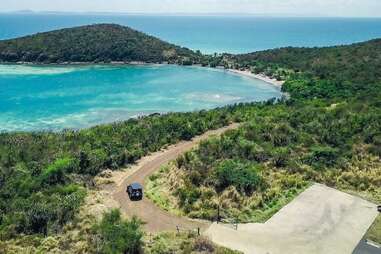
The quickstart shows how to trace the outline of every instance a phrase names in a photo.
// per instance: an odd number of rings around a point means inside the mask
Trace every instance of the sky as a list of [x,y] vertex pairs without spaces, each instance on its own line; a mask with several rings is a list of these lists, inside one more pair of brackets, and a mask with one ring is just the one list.
[[22,10],[43,11],[82,12],[115,12],[138,13],[186,13],[193,14],[220,13],[251,14],[279,16],[320,16],[343,17],[381,17],[381,0],[0,0],[0,11],[5,12]]

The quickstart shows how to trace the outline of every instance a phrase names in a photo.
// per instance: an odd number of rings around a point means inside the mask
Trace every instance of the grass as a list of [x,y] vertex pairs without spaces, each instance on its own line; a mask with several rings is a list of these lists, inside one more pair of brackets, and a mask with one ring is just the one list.
[[214,244],[209,240],[207,238],[190,233],[182,233],[178,234],[176,233],[166,232],[155,236],[152,238],[146,236],[146,243],[144,249],[144,253],[151,254],[164,254],[171,253],[194,254],[208,254],[206,253],[215,254],[239,254],[242,252],[235,251],[222,247],[218,246]]
[[300,194],[310,186],[312,185],[311,183],[306,185],[299,189],[295,188],[286,191],[274,202],[270,205],[266,205],[264,209],[261,210],[259,209],[252,211],[249,216],[246,220],[255,223],[264,223],[268,220],[280,210],[285,206],[288,204]]
[[381,215],[378,215],[378,216],[368,231],[366,235],[366,238],[375,242],[381,244]]
[[[251,196],[247,197],[239,194],[234,188],[229,188],[222,193],[218,194],[212,189],[203,187],[201,190],[202,196],[196,205],[188,212],[178,205],[178,197],[174,195],[177,187],[181,186],[182,172],[176,168],[174,163],[170,163],[164,166],[156,173],[149,178],[146,184],[146,196],[162,209],[176,215],[183,216],[187,216],[191,218],[208,219],[215,218],[217,214],[217,206],[220,205],[222,216],[226,219],[241,223],[246,223],[250,222],[259,223],[264,223],[269,219],[283,207],[289,203],[302,192],[312,184],[301,179],[294,179],[283,172],[277,172],[266,175],[267,181],[273,183],[265,193],[255,193]],[[287,186],[281,186],[287,183]]]
[[184,215],[182,211],[176,207],[176,200],[171,194],[167,187],[163,187],[166,185],[166,179],[160,176],[167,174],[169,171],[169,165],[164,165],[166,166],[162,166],[158,172],[150,177],[149,178],[146,183],[145,191],[145,195],[159,207],[164,210],[176,215],[180,216]]

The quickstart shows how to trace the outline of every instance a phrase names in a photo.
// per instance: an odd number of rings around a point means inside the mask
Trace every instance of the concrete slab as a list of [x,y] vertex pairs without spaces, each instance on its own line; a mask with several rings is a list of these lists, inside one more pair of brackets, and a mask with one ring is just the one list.
[[239,250],[251,254],[300,254],[310,253],[323,254],[351,254],[366,232],[375,219],[378,213],[376,205],[362,199],[319,184],[314,184],[281,210],[265,223],[261,224],[255,223],[238,225],[238,231],[220,224],[213,224],[205,233],[210,239],[218,244],[229,248]]

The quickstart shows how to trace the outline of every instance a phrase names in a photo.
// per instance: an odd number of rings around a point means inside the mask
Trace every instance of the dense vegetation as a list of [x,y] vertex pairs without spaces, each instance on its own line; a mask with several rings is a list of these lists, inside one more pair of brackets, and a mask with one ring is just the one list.
[[165,61],[176,63],[182,63],[186,64],[201,56],[188,49],[179,47],[124,26],[108,24],[99,24],[58,30],[10,40],[0,41],[0,62],[23,62],[46,63],[83,62],[105,62],[118,61],[127,62],[136,61],[157,63]]
[[[224,217],[241,221],[263,221],[279,209],[310,182],[320,182],[350,192],[356,193],[375,202],[381,202],[381,160],[381,131],[381,39],[351,45],[322,48],[285,48],[240,55],[221,55],[215,57],[215,64],[229,68],[248,69],[255,73],[262,73],[280,80],[286,80],[282,90],[292,95],[288,101],[253,109],[244,126],[238,130],[229,132],[220,138],[210,140],[201,144],[199,148],[178,158],[175,164],[163,169],[152,177],[148,185],[150,189],[148,193],[153,200],[167,210],[192,217],[211,219],[216,218],[217,206],[222,208]],[[378,221],[370,231],[372,239],[381,240]]]
[[[381,42],[377,40],[346,46],[323,48],[286,48],[243,55],[226,55],[203,56],[124,27],[113,25],[98,25],[62,30],[0,42],[0,60],[8,62],[25,61],[47,63],[65,62],[130,61],[192,63],[248,69],[286,80],[283,89],[292,95],[289,100],[234,105],[208,111],[150,116],[78,131],[19,133],[0,133],[0,253],[4,246],[1,242],[12,241],[21,235],[26,235],[25,244],[46,246],[39,241],[32,240],[27,236],[49,237],[58,233],[64,233],[75,219],[86,194],[86,188],[92,188],[94,176],[105,169],[116,169],[132,163],[146,154],[182,140],[187,140],[210,129],[221,127],[233,122],[243,122],[243,127],[202,143],[198,149],[185,154],[151,178],[152,198],[165,208],[197,218],[215,218],[217,206],[222,206],[225,217],[246,221],[263,221],[305,188],[310,182],[315,181],[356,193],[376,202],[381,202],[381,79]],[[138,246],[141,235],[139,222],[122,220],[118,212],[113,211],[91,229],[85,228],[82,232],[102,239],[99,250],[107,253],[114,248],[118,252],[124,252],[128,246]],[[173,246],[178,249],[195,250],[200,242],[193,245]],[[148,251],[160,253],[161,248],[173,248],[158,244]],[[134,244],[126,246],[126,242],[120,241],[126,235]],[[56,248],[66,248],[82,237],[78,236],[70,243]],[[381,239],[376,230],[372,239]],[[110,232],[117,233],[116,237],[110,236]]]
[[[180,212],[191,217],[210,219],[216,219],[218,206],[222,209],[224,218],[242,221],[264,221],[311,182],[318,182],[347,191],[361,193],[372,200],[381,202],[381,152],[380,148],[381,112],[379,105],[381,97],[367,98],[367,102],[352,100],[338,104],[329,104],[320,100],[313,103],[302,102],[291,105],[281,104],[256,108],[255,112],[241,128],[229,131],[220,138],[213,138],[201,143],[198,149],[186,153],[177,159],[174,165],[164,169],[151,178],[150,188],[155,200],[167,209]],[[167,192],[172,193],[170,197],[159,197]]]
[[350,45],[320,48],[297,48],[289,47],[272,50],[268,50],[249,54],[231,56],[241,64],[255,65],[255,63],[263,63],[264,67],[256,67],[261,71],[265,71],[265,67],[273,65],[288,68],[298,72],[307,72],[312,74],[321,79],[332,80],[330,81],[372,84],[375,80],[379,80],[381,75],[381,39],[364,42]]
[[240,55],[226,55],[220,58],[221,64],[237,68],[249,68],[256,73],[264,73],[269,76],[279,79],[289,79],[283,89],[292,94],[294,98],[333,98],[341,97],[348,98],[354,95],[364,95],[367,93],[379,93],[381,89],[381,39],[364,42],[350,45],[320,48],[296,48],[290,47],[264,51]]
[[0,134],[0,236],[8,238],[20,233],[32,234],[37,233],[46,234],[58,232],[64,223],[71,219],[83,199],[84,191],[80,186],[84,185],[91,186],[93,176],[106,168],[117,169],[133,162],[150,152],[156,151],[166,145],[189,139],[208,130],[226,125],[231,119],[231,113],[239,108],[227,107],[221,109],[189,113],[175,113],[162,116],[156,115],[114,124],[95,127],[79,131],[66,131],[59,133],[44,132],[40,133],[6,133]]

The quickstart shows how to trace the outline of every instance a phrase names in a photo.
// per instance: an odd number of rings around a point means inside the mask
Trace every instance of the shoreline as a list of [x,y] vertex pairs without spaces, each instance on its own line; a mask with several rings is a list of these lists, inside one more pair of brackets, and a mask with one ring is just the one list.
[[[113,61],[111,62],[107,63],[83,62],[73,62],[51,63],[45,63],[23,62],[17,62],[13,63],[7,62],[0,62],[0,65],[15,65],[38,66],[58,66],[56,67],[65,66],[97,66],[95,65],[102,66],[168,66],[170,65],[183,66],[178,64],[165,62],[159,63],[150,63],[138,61],[125,62],[117,61]],[[215,68],[207,66],[202,66],[199,64],[194,64],[189,66],[192,67],[206,68],[220,70],[234,74],[251,78],[257,79],[265,82],[276,87],[281,88],[285,81],[280,81],[269,77],[264,74],[255,74],[248,70],[226,69],[221,69],[217,67]],[[189,67],[188,65],[183,67]]]
[[230,69],[226,69],[227,72],[234,73],[243,76],[247,77],[252,78],[258,79],[274,86],[281,88],[284,83],[284,81],[280,81],[269,77],[263,74],[255,74],[248,70],[242,70]]
[[156,65],[171,65],[172,63],[165,62],[159,63],[152,63],[135,61],[129,62],[116,61],[113,61],[109,62],[68,62],[50,63],[30,62],[0,62],[0,65],[16,65],[37,66],[92,66],[103,65],[107,66],[108,65],[112,66],[125,65],[135,66]]

